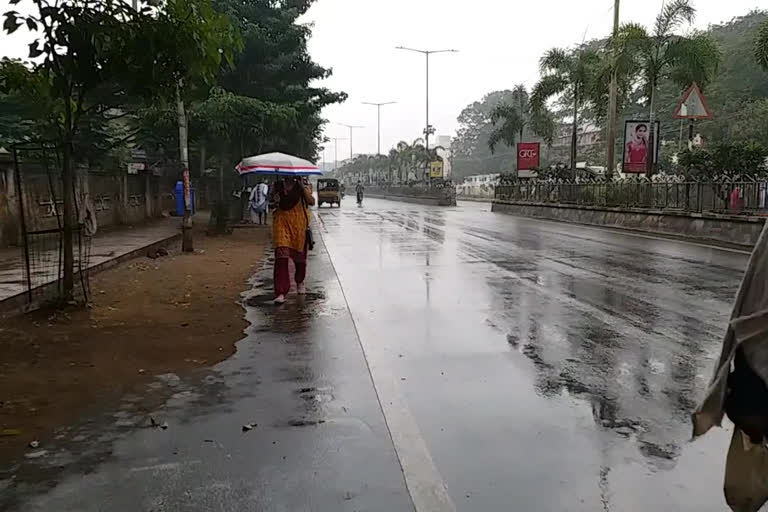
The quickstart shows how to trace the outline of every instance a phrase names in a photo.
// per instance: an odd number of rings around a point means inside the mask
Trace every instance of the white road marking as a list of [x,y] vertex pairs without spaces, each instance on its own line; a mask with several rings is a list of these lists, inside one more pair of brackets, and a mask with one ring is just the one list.
[[203,463],[201,460],[194,460],[181,463],[183,462],[178,462],[164,463],[147,466],[142,466],[130,468],[129,472],[160,471],[178,471],[184,466],[194,465]]
[[[360,323],[350,307],[332,257],[326,246],[326,251],[339,283],[347,308],[350,312],[355,329],[373,384],[397,456],[416,512],[456,512],[456,506],[448,493],[446,485],[432,458],[416,421],[407,405],[407,401],[403,395],[400,385],[394,378],[391,369],[381,363],[386,360],[376,356],[376,352],[371,346],[367,346],[359,330]],[[321,234],[321,239],[325,246],[325,239]]]

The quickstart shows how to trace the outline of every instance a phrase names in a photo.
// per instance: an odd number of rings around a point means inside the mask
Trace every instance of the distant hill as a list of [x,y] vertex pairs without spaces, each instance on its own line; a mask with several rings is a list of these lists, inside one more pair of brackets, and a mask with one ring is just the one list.
[[[744,16],[735,18],[726,23],[710,26],[707,31],[719,43],[723,56],[718,76],[703,92],[714,117],[711,121],[696,122],[696,131],[703,135],[705,143],[721,141],[756,140],[768,145],[768,73],[763,72],[754,59],[754,42],[758,26],[768,19],[768,11],[754,11]],[[679,102],[683,91],[672,82],[664,82],[659,89],[659,100],[657,113],[662,124],[662,134],[666,140],[678,140],[681,123],[673,119],[673,113]],[[635,115],[647,117],[647,109],[634,106],[624,113],[627,118]]]

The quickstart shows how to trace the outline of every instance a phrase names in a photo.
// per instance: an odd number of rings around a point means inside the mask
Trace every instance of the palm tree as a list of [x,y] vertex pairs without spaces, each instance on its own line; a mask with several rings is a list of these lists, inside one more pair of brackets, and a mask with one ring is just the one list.
[[540,61],[540,69],[543,76],[533,88],[530,100],[530,108],[534,118],[547,119],[546,105],[548,100],[555,96],[561,96],[570,101],[573,111],[570,156],[570,167],[575,174],[577,151],[577,139],[579,115],[584,106],[589,100],[600,59],[598,51],[585,47],[581,47],[571,50],[555,48],[548,50]]
[[[655,148],[655,103],[658,84],[664,79],[669,78],[682,88],[696,82],[702,89],[714,78],[721,58],[720,51],[715,41],[703,33],[695,33],[690,36],[675,35],[675,31],[682,25],[692,23],[695,17],[695,9],[692,4],[692,0],[673,0],[666,4],[657,17],[651,34],[642,25],[628,24],[622,26],[617,36],[622,42],[622,48],[634,61],[640,75],[641,85],[648,99],[650,126],[650,145]],[[648,159],[649,171],[653,170],[654,160]]]
[[489,148],[493,154],[497,145],[501,142],[513,148],[515,143],[523,140],[526,127],[544,139],[546,143],[551,144],[554,136],[554,122],[550,112],[546,109],[536,115],[530,107],[528,92],[523,84],[517,84],[512,91],[512,99],[510,103],[503,102],[494,107],[489,115],[494,128],[490,134],[488,141]]
[[766,71],[768,71],[768,21],[764,21],[758,29],[757,37],[755,43],[755,57],[759,65]]
[[[428,161],[427,154],[423,139],[419,138],[410,144],[405,141],[401,141],[390,151],[388,159],[389,165],[397,169],[400,182],[407,183],[410,171],[413,170],[415,175],[418,176],[418,169],[425,169]],[[430,154],[434,150],[430,148]]]
[[[524,118],[528,112],[528,93],[523,84],[517,84],[512,92],[512,103],[503,102],[495,106],[491,111],[490,116],[491,122],[494,127],[489,136],[488,141],[488,145],[491,153],[495,153],[495,148],[498,143],[502,142],[511,147],[515,146],[516,138],[519,132],[519,140],[522,140],[526,123]],[[501,126],[497,126],[501,122]]]

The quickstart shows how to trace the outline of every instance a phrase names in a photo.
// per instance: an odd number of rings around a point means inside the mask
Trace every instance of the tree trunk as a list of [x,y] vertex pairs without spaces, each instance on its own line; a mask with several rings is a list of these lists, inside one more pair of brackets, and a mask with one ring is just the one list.
[[653,175],[655,165],[655,150],[656,144],[655,140],[657,135],[655,132],[655,106],[656,84],[655,78],[651,82],[649,104],[649,143],[647,162],[647,176],[650,177]]
[[182,85],[180,80],[176,90],[178,126],[180,150],[180,160],[182,168],[182,177],[184,200],[184,213],[182,225],[182,252],[194,252],[192,228],[192,213],[193,207],[191,193],[191,183],[189,167],[189,154],[188,150],[187,121],[185,106],[181,94],[181,89]]
[[617,73],[615,67],[612,72],[609,99],[609,105],[607,129],[606,166],[606,177],[612,178],[614,171],[616,160],[615,152],[616,140],[617,110]]
[[576,167],[577,149],[578,127],[579,92],[578,87],[576,87],[574,91],[573,117],[571,138],[570,161],[573,179],[576,177]]
[[73,234],[74,228],[74,201],[73,188],[74,180],[73,149],[68,135],[64,143],[62,150],[62,189],[63,211],[63,229],[62,236],[63,258],[63,299],[68,302],[74,298],[74,257],[73,244],[74,238]]
[[207,149],[206,142],[203,138],[200,142],[200,162],[199,175],[201,178],[205,175],[207,155]]

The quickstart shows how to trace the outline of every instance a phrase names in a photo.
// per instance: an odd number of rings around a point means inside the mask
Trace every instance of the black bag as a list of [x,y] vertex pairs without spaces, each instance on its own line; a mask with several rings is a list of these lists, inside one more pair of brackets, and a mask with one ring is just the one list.
[[305,247],[306,251],[313,251],[315,244],[312,231],[309,227],[310,223],[309,217],[308,217],[306,208],[307,208],[306,200],[304,196],[302,190],[302,198],[301,198],[304,211],[307,222],[307,227],[305,233]]

